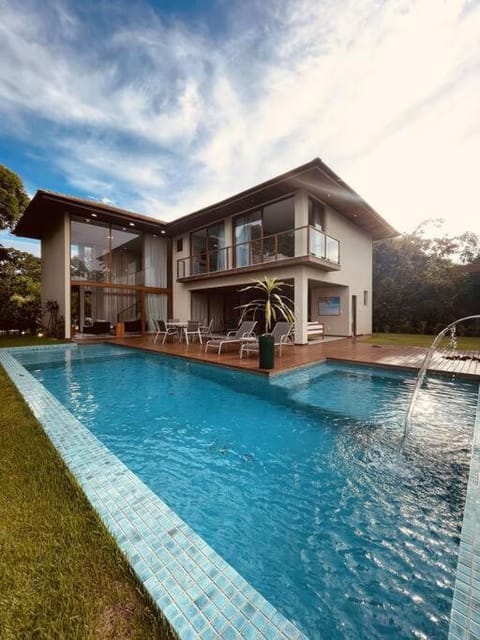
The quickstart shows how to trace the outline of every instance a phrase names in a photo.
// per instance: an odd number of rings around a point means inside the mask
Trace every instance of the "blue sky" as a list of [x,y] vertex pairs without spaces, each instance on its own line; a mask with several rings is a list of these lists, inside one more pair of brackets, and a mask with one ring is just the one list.
[[[0,0],[0,162],[19,174],[32,195],[38,187],[93,198],[166,220],[202,207],[319,156],[400,231],[411,231],[426,218],[445,218],[444,232],[480,231],[480,216],[477,193],[480,140],[480,3],[476,0],[244,0],[137,2]],[[12,244],[5,234],[0,234],[0,243]],[[18,248],[31,248],[35,245],[17,243]]]

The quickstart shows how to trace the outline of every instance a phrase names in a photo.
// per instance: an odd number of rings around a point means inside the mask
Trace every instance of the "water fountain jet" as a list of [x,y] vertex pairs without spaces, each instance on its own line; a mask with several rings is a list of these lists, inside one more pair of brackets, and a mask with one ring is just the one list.
[[454,348],[456,348],[456,326],[464,321],[475,319],[480,319],[480,315],[472,315],[461,318],[451,323],[438,333],[427,352],[421,367],[418,373],[405,417],[404,426],[404,431],[400,445],[400,450],[403,450],[404,444],[411,427],[411,420],[416,399],[422,386],[432,358],[436,348],[441,339],[451,330],[451,340]]

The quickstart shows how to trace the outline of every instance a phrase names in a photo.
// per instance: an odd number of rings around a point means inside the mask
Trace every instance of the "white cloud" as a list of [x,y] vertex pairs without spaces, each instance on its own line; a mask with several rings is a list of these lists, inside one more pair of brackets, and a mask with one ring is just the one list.
[[[226,12],[224,30],[215,32],[207,24],[189,25],[160,18],[153,10],[131,10],[127,27],[119,8],[99,39],[66,2],[44,12],[44,5],[8,3],[0,8],[0,108],[5,126],[16,128],[19,136],[34,135],[37,143],[51,149],[51,161],[74,189],[110,199],[120,206],[167,219],[223,198],[319,155],[400,230],[410,230],[426,217],[446,217],[453,232],[479,223],[471,217],[480,131],[476,125],[480,99],[478,89],[480,9],[470,4],[467,11],[460,0],[404,0],[400,3],[294,0],[266,3],[253,1],[222,4]],[[32,115],[44,122],[48,137],[32,130]]]

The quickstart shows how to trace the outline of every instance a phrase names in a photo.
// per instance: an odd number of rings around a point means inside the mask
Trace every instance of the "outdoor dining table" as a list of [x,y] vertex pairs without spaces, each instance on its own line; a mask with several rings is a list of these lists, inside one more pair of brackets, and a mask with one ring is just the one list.
[[[177,330],[179,337],[180,342],[183,334],[184,338],[185,336],[185,341],[187,346],[189,345],[188,332],[187,334],[188,322],[186,321],[171,321],[166,323],[167,327],[171,328],[175,328]],[[199,333],[199,339],[201,345],[202,343],[202,338]]]

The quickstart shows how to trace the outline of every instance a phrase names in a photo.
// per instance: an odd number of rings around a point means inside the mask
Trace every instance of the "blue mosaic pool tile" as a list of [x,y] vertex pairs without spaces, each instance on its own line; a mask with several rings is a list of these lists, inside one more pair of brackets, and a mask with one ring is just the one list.
[[[90,432],[63,407],[43,386],[28,373],[14,357],[13,351],[2,349],[0,353],[0,362],[29,405],[92,504],[97,511],[145,587],[181,640],[197,639],[214,640],[234,638],[279,640],[306,639],[296,627],[287,620],[191,529],[159,498],[149,489]],[[55,349],[76,348],[76,345],[52,345]],[[45,345],[34,350],[53,348]]]
[[214,629],[208,626],[199,634],[199,638],[202,640],[214,640],[218,637]]
[[470,468],[458,560],[448,640],[480,640],[480,538],[480,393],[479,393]]
[[61,344],[39,345],[10,347],[6,347],[5,350],[14,355],[16,353],[28,352],[49,351],[54,350],[63,351],[73,349],[78,349],[78,343],[63,343]]

